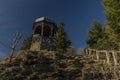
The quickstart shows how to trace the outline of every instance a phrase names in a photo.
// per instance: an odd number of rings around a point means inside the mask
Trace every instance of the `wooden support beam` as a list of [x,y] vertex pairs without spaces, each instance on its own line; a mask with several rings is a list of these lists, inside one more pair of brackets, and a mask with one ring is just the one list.
[[89,48],[88,53],[90,57],[91,54],[91,50]]
[[40,44],[39,48],[41,51],[42,42],[43,38],[42,40],[43,36],[44,28],[44,23],[42,23],[42,26],[40,38]]
[[52,41],[51,41],[53,37],[53,25],[51,25],[51,31],[50,42],[51,40],[50,45],[50,50],[52,50]]
[[115,67],[117,65],[117,61],[116,57],[118,57],[114,55],[117,53],[113,51],[112,54],[114,62]]
[[96,57],[98,61],[99,59],[99,55],[100,53],[96,51]]
[[107,62],[108,66],[109,64],[109,56],[108,51],[105,51]]

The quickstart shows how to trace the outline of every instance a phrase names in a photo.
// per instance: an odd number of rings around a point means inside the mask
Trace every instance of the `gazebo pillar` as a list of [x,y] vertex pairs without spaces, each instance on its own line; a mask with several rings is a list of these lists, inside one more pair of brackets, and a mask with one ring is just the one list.
[[[44,27],[44,23],[42,23],[41,31],[40,40],[40,45],[43,45],[42,44],[43,37]],[[40,47],[39,49],[41,50],[41,46]]]

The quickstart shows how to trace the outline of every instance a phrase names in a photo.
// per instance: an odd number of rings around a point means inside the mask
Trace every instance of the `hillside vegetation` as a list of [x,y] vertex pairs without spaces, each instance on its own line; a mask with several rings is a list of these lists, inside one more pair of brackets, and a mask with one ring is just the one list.
[[58,53],[53,51],[48,51],[44,50],[44,51],[37,52],[23,51],[17,52],[19,53],[15,55],[12,60],[12,63],[9,63],[9,57],[4,60],[1,62],[0,63],[0,80],[81,80],[82,78],[82,71],[83,63],[81,59],[82,56],[78,56],[74,55]]

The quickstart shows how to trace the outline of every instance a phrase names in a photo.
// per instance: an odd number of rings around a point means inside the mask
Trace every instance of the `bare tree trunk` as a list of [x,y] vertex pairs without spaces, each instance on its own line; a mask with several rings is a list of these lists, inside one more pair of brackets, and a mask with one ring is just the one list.
[[11,51],[10,58],[10,64],[11,62],[13,57],[14,51],[16,47],[16,46],[21,38],[22,36],[23,35],[19,32],[17,32],[14,39]]

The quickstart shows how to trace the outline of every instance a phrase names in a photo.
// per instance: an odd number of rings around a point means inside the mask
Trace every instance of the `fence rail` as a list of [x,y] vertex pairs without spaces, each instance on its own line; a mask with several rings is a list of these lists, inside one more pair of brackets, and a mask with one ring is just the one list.
[[85,51],[85,55],[92,56],[92,59],[99,60],[104,60],[108,63],[106,64],[110,64],[110,63],[114,65],[119,65],[120,63],[120,51],[110,50],[102,50],[90,49],[86,49]]

